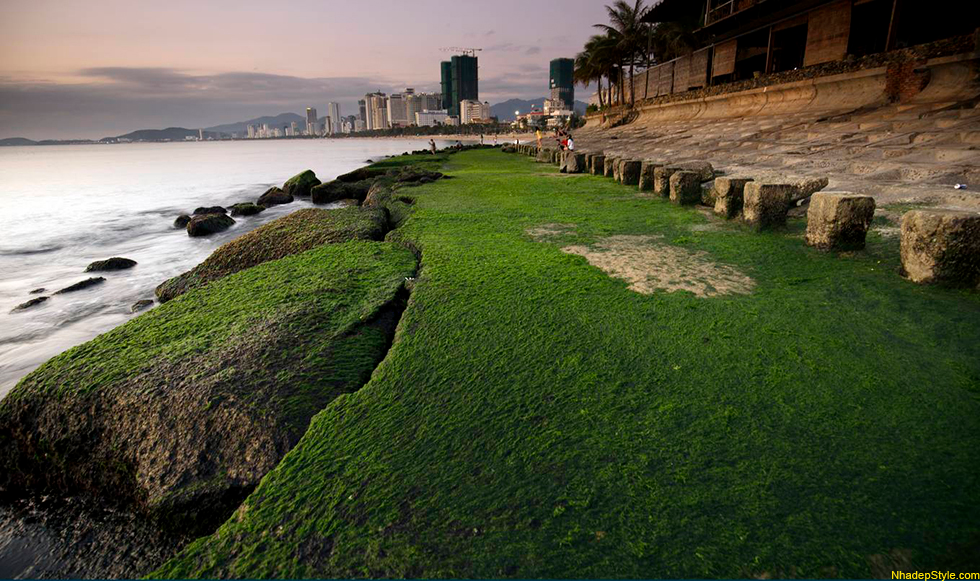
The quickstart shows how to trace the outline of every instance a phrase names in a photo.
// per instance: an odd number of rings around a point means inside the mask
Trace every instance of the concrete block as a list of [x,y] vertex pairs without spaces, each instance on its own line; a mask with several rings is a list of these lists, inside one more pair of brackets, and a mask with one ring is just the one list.
[[668,197],[670,192],[670,183],[669,181],[672,174],[678,171],[682,171],[679,168],[671,166],[661,166],[654,169],[654,193],[664,197]]
[[871,224],[875,209],[875,202],[872,197],[845,192],[825,192],[813,194],[808,208],[806,238],[807,244],[823,250],[858,250],[864,248],[867,231]]
[[643,161],[641,165],[640,176],[638,186],[640,191],[652,191],[654,188],[654,182],[655,178],[654,174],[656,167],[662,167],[663,163],[648,161]]
[[589,169],[592,175],[604,175],[604,168],[605,156],[601,154],[597,154],[593,156]]
[[639,184],[640,173],[642,162],[638,160],[624,160],[620,171],[621,175],[621,182],[625,185],[630,185],[635,186]]
[[669,196],[672,203],[686,205],[698,204],[701,200],[701,174],[693,171],[677,171],[672,174],[669,179]]
[[901,223],[901,236],[900,249],[903,275],[913,282],[975,288],[980,284],[980,214],[971,212],[947,210],[914,210],[904,214]]
[[704,182],[712,180],[714,178],[715,174],[712,164],[705,161],[694,161],[677,164],[677,167],[685,171],[690,171],[698,173],[700,181]]
[[579,173],[583,173],[587,171],[587,167],[585,161],[587,156],[583,153],[571,152],[566,153],[565,172],[570,174]]
[[728,219],[734,218],[742,211],[744,186],[753,180],[749,178],[719,177],[714,180],[714,211]]
[[606,158],[604,166],[604,177],[614,177],[615,166],[616,166],[619,158],[614,156]]
[[785,225],[791,199],[794,189],[794,185],[759,182],[750,182],[745,185],[743,197],[743,220],[761,230],[780,227]]
[[548,163],[552,161],[553,157],[553,150],[549,148],[541,148],[538,152],[536,157],[536,161],[542,163]]

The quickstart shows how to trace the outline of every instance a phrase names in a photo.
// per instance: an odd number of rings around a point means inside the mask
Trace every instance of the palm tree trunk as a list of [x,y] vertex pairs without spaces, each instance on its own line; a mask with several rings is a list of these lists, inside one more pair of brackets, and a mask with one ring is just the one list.
[[630,61],[630,105],[632,108],[635,104],[635,87],[634,64],[635,58],[631,58]]

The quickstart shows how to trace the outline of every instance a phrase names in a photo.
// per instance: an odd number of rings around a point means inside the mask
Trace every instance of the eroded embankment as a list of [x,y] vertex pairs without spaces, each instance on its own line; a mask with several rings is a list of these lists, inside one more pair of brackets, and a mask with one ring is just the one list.
[[[128,559],[115,553],[112,559],[95,559],[83,551],[73,560],[71,547],[45,549],[51,554],[65,554],[50,573],[56,576],[132,576],[146,573],[194,537],[214,531],[305,433],[311,417],[340,395],[360,389],[390,349],[419,261],[418,255],[395,243],[382,241],[392,228],[405,220],[413,198],[393,193],[406,169],[380,181],[363,207],[298,211],[222,246],[198,267],[161,285],[167,303],[112,331],[52,359],[22,381],[0,405],[0,495],[23,498],[24,494],[82,495],[102,504],[140,515],[131,525],[89,526],[94,537],[120,535],[139,539],[157,559]],[[91,512],[92,502],[76,503],[84,514]],[[30,518],[31,509],[15,509]],[[81,522],[100,523],[86,516]]]

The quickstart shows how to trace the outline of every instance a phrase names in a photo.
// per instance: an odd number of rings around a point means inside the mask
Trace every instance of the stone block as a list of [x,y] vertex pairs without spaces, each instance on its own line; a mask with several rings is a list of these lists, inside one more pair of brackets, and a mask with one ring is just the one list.
[[541,148],[538,152],[536,157],[536,161],[542,163],[548,163],[552,161],[553,157],[553,150],[549,148]]
[[560,156],[558,165],[560,173],[567,173],[568,152],[564,151],[560,151]]
[[619,158],[612,156],[614,157],[607,157],[605,161],[604,168],[604,177],[614,177],[615,167],[617,164]]
[[875,209],[875,202],[872,197],[845,192],[825,192],[813,194],[808,208],[806,238],[807,244],[823,250],[858,250],[864,248],[867,231],[871,224]]
[[669,179],[669,196],[672,203],[686,205],[698,204],[701,200],[701,174],[698,172],[681,170],[673,173]]
[[643,161],[641,165],[640,176],[638,186],[640,191],[652,191],[654,188],[655,175],[654,175],[656,167],[663,167],[662,163],[647,161]]
[[901,238],[900,249],[903,275],[913,282],[936,284],[957,287],[978,287],[980,283],[980,214],[971,212],[947,210],[914,210],[904,214],[901,223]]
[[585,164],[586,156],[584,153],[570,152],[566,154],[565,172],[571,174],[587,172],[586,162]]
[[709,181],[714,178],[715,174],[712,164],[704,161],[693,161],[677,164],[677,167],[685,171],[691,171],[697,173],[701,182]]
[[664,197],[668,197],[670,192],[670,183],[669,181],[672,174],[680,170],[679,168],[671,166],[661,166],[654,169],[654,193]]
[[625,185],[630,185],[635,186],[639,184],[640,173],[642,162],[638,160],[624,160],[620,171],[621,175],[621,182]]
[[617,157],[613,162],[612,177],[614,181],[619,182],[621,181],[621,174],[623,158]]
[[734,218],[742,211],[744,187],[748,183],[752,181],[752,178],[719,177],[714,180],[714,211],[728,219]]
[[743,196],[743,220],[761,230],[780,227],[785,225],[792,195],[794,191],[794,186],[790,184],[783,184],[759,182],[750,182],[745,185]]
[[592,175],[604,175],[604,168],[605,156],[601,154],[597,154],[593,156],[591,164],[589,168]]

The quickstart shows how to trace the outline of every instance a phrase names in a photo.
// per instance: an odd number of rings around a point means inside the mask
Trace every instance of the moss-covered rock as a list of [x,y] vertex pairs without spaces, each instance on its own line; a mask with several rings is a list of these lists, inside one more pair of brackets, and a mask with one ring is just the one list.
[[45,296],[39,296],[41,297],[36,297],[18,305],[11,310],[11,313],[14,313],[25,310],[47,301],[49,297]]
[[276,205],[287,204],[294,201],[293,195],[287,193],[277,187],[271,187],[259,197],[256,203],[259,205],[267,208]]
[[345,174],[340,175],[335,179],[338,181],[351,183],[367,180],[385,175],[388,171],[388,167],[380,164],[376,164],[371,166],[362,167]]
[[191,216],[186,214],[181,214],[175,219],[174,224],[174,228],[184,229],[191,220]]
[[198,207],[193,211],[193,215],[216,214],[224,214],[229,213],[227,209],[221,206],[212,206],[210,207]]
[[255,267],[212,284],[206,291],[191,292],[52,359],[28,376],[0,404],[0,491],[90,493],[106,502],[131,505],[171,526],[198,533],[219,524],[304,433],[311,417],[337,396],[357,389],[365,382],[388,348],[401,309],[403,281],[414,274],[416,263],[410,252],[386,243],[359,241],[323,247]]
[[188,235],[193,237],[206,236],[226,230],[235,223],[235,220],[223,213],[205,213],[193,216],[186,226]]
[[103,277],[90,277],[90,278],[80,281],[69,286],[54,292],[55,295],[79,291],[103,283],[106,279]]
[[259,214],[266,209],[264,206],[248,202],[238,203],[229,207],[232,216],[249,216]]
[[315,186],[311,192],[311,196],[313,204],[323,204],[335,202],[344,199],[352,199],[363,200],[367,194],[374,180],[370,179],[353,182],[345,182],[337,180]]
[[264,225],[220,247],[203,262],[193,269],[163,283],[156,288],[156,296],[163,303],[193,288],[202,286],[220,278],[265,262],[305,251],[321,244],[343,242],[354,240],[381,240],[386,230],[386,215],[382,210],[365,211],[360,208],[345,208],[335,210],[303,209]]
[[111,271],[128,269],[137,265],[137,261],[122,257],[111,257],[111,258],[90,263],[86,268],[84,272],[103,271]]
[[312,188],[321,184],[320,180],[316,178],[315,173],[311,170],[305,170],[286,181],[283,185],[282,189],[283,191],[296,197],[306,197],[310,196]]

